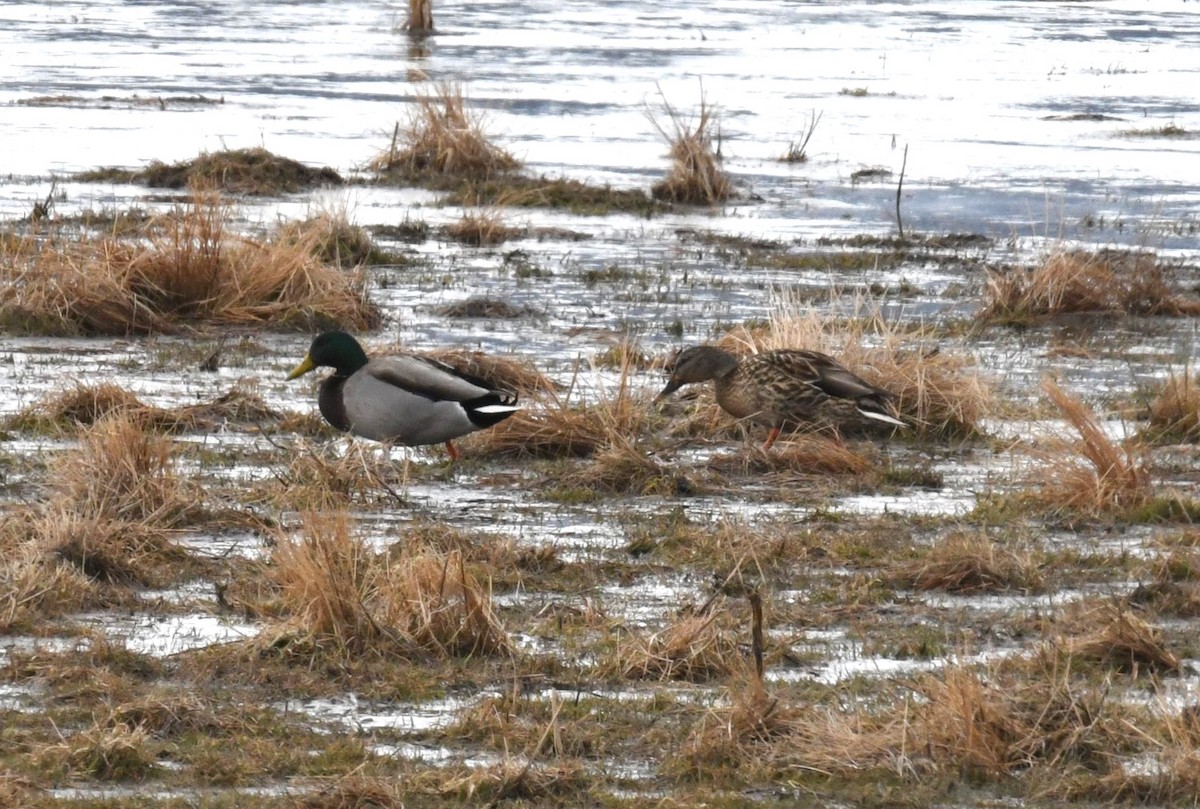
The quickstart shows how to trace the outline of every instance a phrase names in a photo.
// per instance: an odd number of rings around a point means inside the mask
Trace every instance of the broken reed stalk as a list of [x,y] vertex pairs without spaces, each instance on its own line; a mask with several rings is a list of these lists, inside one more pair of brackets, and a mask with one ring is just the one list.
[[897,186],[895,207],[898,230],[898,237],[902,242],[904,239],[904,231],[901,213],[901,201],[902,187],[906,168],[908,148],[908,144],[906,144],[904,150],[901,170]]
[[425,36],[433,33],[434,29],[432,10],[432,0],[409,0],[408,7],[408,14],[405,29],[410,36]]
[[763,651],[763,606],[760,591],[754,590],[748,596],[752,611],[752,650],[755,666],[755,672],[759,686],[762,686],[764,674]]

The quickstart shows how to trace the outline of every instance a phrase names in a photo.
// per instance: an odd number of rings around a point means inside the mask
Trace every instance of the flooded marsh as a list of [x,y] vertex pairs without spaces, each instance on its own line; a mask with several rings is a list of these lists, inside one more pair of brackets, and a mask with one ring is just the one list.
[[[0,332],[0,716],[0,806],[202,806],[717,805],[1193,805],[1197,794],[1200,459],[1195,368],[1200,289],[1199,20],[1184,0],[1051,3],[954,1],[694,4],[413,4],[434,26],[421,33],[402,4],[155,3],[10,3],[0,40]],[[417,351],[520,398],[520,413],[456,440],[457,461],[441,446],[391,447],[341,434],[317,410],[317,374],[286,381],[319,331],[350,330],[372,357]],[[678,349],[706,342],[740,355],[804,348],[833,355],[904,424],[787,431],[770,447],[771,420],[746,417],[710,381],[658,399]]]

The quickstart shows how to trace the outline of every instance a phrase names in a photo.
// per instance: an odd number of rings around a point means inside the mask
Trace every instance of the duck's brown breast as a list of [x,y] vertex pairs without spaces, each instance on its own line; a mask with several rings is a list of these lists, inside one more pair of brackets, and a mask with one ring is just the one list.
[[740,370],[724,378],[716,380],[715,391],[717,402],[726,412],[738,419],[750,418],[755,421],[769,424],[773,423],[773,418],[763,407],[760,400],[759,392],[752,379],[747,378]]

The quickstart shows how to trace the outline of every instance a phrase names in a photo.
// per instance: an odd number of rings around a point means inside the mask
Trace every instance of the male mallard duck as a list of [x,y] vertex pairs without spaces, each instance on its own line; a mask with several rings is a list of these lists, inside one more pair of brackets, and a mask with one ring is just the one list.
[[863,380],[828,355],[808,350],[777,350],[741,357],[713,346],[703,345],[680,350],[668,367],[669,382],[655,400],[660,400],[687,384],[714,380],[717,403],[734,417],[771,427],[771,432],[763,448],[769,450],[785,426],[811,425],[836,430],[838,426],[867,418],[899,426],[907,426],[894,416],[890,401],[895,395]]
[[459,455],[451,440],[477,430],[493,426],[516,412],[517,393],[496,389],[487,381],[464,373],[430,358],[409,354],[379,357],[370,360],[354,336],[336,330],[315,337],[304,360],[287,376],[290,381],[322,365],[335,369],[320,385],[318,404],[323,417],[334,427],[368,439],[411,446],[445,443],[452,461]]

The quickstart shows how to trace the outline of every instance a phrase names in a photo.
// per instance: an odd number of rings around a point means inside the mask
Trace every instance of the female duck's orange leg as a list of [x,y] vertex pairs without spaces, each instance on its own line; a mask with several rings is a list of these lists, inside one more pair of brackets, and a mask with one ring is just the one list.
[[459,457],[459,453],[457,449],[453,444],[452,441],[446,441],[445,444],[449,457],[452,462],[456,462]]
[[776,426],[771,431],[762,449],[765,451],[770,449],[776,441],[781,431],[781,426]]

